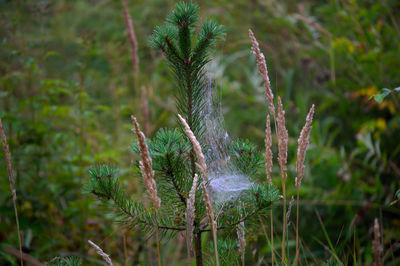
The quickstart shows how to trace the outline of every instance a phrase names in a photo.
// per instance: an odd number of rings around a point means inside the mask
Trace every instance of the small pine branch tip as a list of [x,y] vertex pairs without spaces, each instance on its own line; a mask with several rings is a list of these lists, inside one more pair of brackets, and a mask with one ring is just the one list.
[[199,17],[198,18],[199,7],[197,4],[182,2],[176,4],[175,8],[167,18],[167,22],[168,22],[175,25],[179,27],[186,27],[190,26],[194,24],[198,21]]
[[207,79],[204,67],[210,59],[208,55],[211,47],[215,44],[216,40],[221,39],[224,35],[224,28],[214,21],[208,20],[202,23],[200,33],[198,30],[198,6],[190,2],[188,3],[179,3],[175,6],[175,10],[168,17],[163,27],[156,27],[150,39],[150,46],[161,51],[169,63],[178,86],[177,99],[177,109],[185,119],[193,132],[197,136],[201,136],[202,129],[201,122],[201,113],[204,103],[205,92]]

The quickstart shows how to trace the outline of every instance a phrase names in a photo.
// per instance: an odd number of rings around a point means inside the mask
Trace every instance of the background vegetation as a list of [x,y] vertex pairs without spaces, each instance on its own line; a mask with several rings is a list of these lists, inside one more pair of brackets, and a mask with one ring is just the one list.
[[[225,42],[218,42],[209,70],[218,89],[227,129],[231,136],[250,139],[262,150],[267,109],[262,81],[255,66],[255,59],[251,54],[247,29],[253,29],[267,60],[274,94],[281,96],[285,104],[289,137],[289,182],[294,183],[297,139],[309,107],[314,103],[316,110],[306,163],[307,167],[301,190],[301,236],[307,261],[318,265],[335,254],[345,264],[372,264],[373,220],[377,217],[383,230],[383,258],[386,265],[398,264],[400,237],[399,203],[400,173],[400,94],[396,88],[400,86],[400,4],[397,0],[365,1],[358,0],[302,1],[233,1],[215,0],[198,2],[203,16],[211,17],[225,26],[227,31]],[[129,8],[139,45],[140,68],[138,81],[134,81],[128,41],[126,37],[121,2],[108,0],[54,1],[0,1],[0,112],[9,142],[15,174],[24,252],[44,262],[58,256],[76,255],[84,259],[85,264],[99,263],[98,258],[86,242],[91,239],[109,253],[114,262],[121,264],[149,263],[155,249],[142,233],[113,223],[105,209],[81,188],[89,180],[88,168],[100,162],[118,165],[120,176],[129,194],[141,196],[144,188],[133,172],[132,162],[138,157],[129,150],[135,138],[131,132],[130,113],[140,117],[141,85],[148,91],[150,135],[159,128],[176,126],[174,95],[175,86],[164,59],[148,47],[148,39],[156,25],[160,25],[176,1],[129,1]],[[18,246],[11,194],[9,190],[5,158],[1,152],[0,161],[0,238],[2,245]],[[265,228],[247,228],[246,262],[250,265],[270,262],[270,248],[267,242],[268,223],[264,221]],[[162,256],[168,264],[183,263],[184,238],[177,236],[173,245],[162,245]],[[4,250],[0,249],[0,264],[17,264],[16,260]],[[289,254],[294,257],[294,228],[289,226]],[[274,167],[275,183],[279,187],[279,169]],[[295,195],[294,186],[289,185],[288,196]],[[277,215],[275,225],[279,231],[280,219]]]

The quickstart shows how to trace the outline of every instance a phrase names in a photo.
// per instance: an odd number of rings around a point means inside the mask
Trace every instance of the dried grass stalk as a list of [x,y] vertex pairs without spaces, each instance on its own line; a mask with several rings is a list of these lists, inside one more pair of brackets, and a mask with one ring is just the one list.
[[132,114],[131,118],[133,122],[134,126],[133,132],[137,134],[138,138],[138,143],[141,157],[140,166],[145,185],[152,199],[156,212],[160,206],[161,202],[160,198],[158,197],[157,192],[156,183],[154,179],[154,172],[152,168],[152,160],[149,153],[147,144],[145,140],[145,135],[140,130],[139,125],[135,117]]
[[102,249],[90,240],[88,240],[88,243],[95,248],[96,252],[101,256],[108,266],[113,266],[113,264],[111,260],[109,255],[105,253]]
[[286,213],[286,220],[288,221],[287,225],[287,229],[290,225],[290,219],[293,203],[294,205],[294,196],[292,196],[290,201],[289,204],[288,209]]
[[238,247],[239,251],[239,252],[241,255],[242,266],[243,265],[245,265],[245,248],[246,244],[245,235],[245,226],[243,221],[237,225]]
[[379,223],[377,218],[375,218],[374,221],[374,239],[372,243],[372,249],[374,256],[374,266],[380,266],[382,265],[381,256],[383,250],[381,242],[381,236]]
[[286,259],[285,254],[286,245],[285,247],[286,234],[287,223],[286,216],[286,189],[287,167],[287,153],[288,137],[288,133],[285,126],[285,111],[283,110],[283,106],[280,97],[278,97],[278,116],[276,121],[277,123],[278,147],[278,161],[280,166],[281,172],[281,177],[283,197],[283,225],[281,247],[281,259],[283,264]]
[[195,197],[198,181],[198,176],[196,173],[193,179],[193,183],[191,189],[189,193],[189,197],[187,201],[186,216],[186,236],[188,255],[189,260],[190,260],[192,249],[193,233],[194,229],[195,209]]
[[126,31],[129,41],[131,48],[131,58],[133,66],[134,76],[135,82],[137,85],[137,81],[139,69],[138,46],[138,44],[133,25],[131,17],[129,13],[129,12],[127,4],[127,0],[121,0],[122,5],[123,9],[123,14],[126,27]]
[[283,110],[283,106],[280,97],[278,97],[278,116],[277,120],[278,132],[278,160],[281,170],[281,176],[284,182],[286,180],[287,176],[287,155],[288,135],[288,131],[286,130],[285,123],[285,111]]
[[273,156],[271,148],[272,146],[272,136],[270,122],[270,117],[271,116],[267,115],[266,129],[265,146],[265,152],[264,156],[266,163],[265,163],[267,178],[268,184],[271,185],[272,183],[272,179],[271,175],[272,171],[272,167],[273,163],[272,162]]
[[[133,65],[134,85],[134,90],[138,90],[139,82],[139,65],[138,46],[138,42],[135,33],[131,17],[129,13],[128,5],[127,4],[127,0],[121,0],[123,11],[123,15],[125,23],[126,29],[126,33],[129,41],[130,47],[131,60]],[[142,115],[143,129],[144,133],[148,136],[150,133],[150,129],[148,119],[149,117],[147,92],[146,87],[142,86],[141,91],[141,101]]]
[[217,266],[219,266],[219,260],[217,246],[217,224],[215,220],[214,219],[214,213],[211,201],[207,191],[205,183],[204,184],[204,180],[201,184],[203,191],[203,195],[209,220],[211,231],[213,236],[214,244],[215,251],[216,261]]
[[20,264],[23,265],[23,259],[22,244],[20,232],[19,220],[17,208],[17,196],[15,188],[15,183],[14,176],[11,164],[11,156],[8,145],[7,140],[3,127],[1,117],[0,119],[0,133],[4,151],[6,160],[7,168],[8,173],[9,177],[10,188],[13,200],[14,211],[15,215],[17,230],[19,245]]
[[295,180],[295,184],[297,188],[297,200],[296,209],[297,207],[296,216],[296,251],[295,264],[298,265],[299,253],[299,196],[299,191],[304,172],[305,167],[304,162],[307,148],[309,141],[309,137],[311,129],[311,125],[314,113],[315,108],[313,104],[306,118],[306,122],[300,134],[298,141],[297,159],[296,164],[297,176]]
[[156,183],[154,179],[154,172],[152,168],[152,160],[149,153],[147,144],[145,140],[145,135],[140,130],[139,125],[135,117],[132,114],[131,118],[135,127],[131,130],[137,134],[140,153],[142,161],[139,162],[140,167],[144,181],[144,183],[152,199],[155,211],[156,231],[156,237],[157,253],[158,265],[160,266],[161,264],[159,233],[158,221],[157,216],[158,210],[161,204],[161,201],[157,194],[157,190]]
[[314,105],[312,105],[306,118],[306,122],[300,134],[300,136],[298,140],[297,159],[296,165],[297,175],[296,180],[295,178],[295,183],[297,187],[300,187],[303,178],[305,166],[304,164],[307,147],[309,143],[309,137],[312,126],[311,125],[314,113]]
[[273,101],[274,96],[271,89],[270,82],[268,74],[268,71],[264,55],[260,50],[259,48],[259,44],[255,37],[253,32],[249,28],[249,35],[252,45],[252,51],[255,56],[256,57],[258,70],[264,81],[264,85],[266,90],[266,95],[270,112],[273,117],[275,117],[275,109]]
[[194,151],[195,152],[198,159],[198,163],[196,164],[200,170],[203,176],[202,176],[204,180],[208,183],[207,166],[205,162],[205,158],[202,152],[202,148],[201,148],[200,144],[193,133],[186,121],[182,116],[178,114],[178,116],[181,122],[184,127],[184,130],[189,139],[192,144]]
[[[267,118],[266,125],[266,129],[265,134],[266,132],[265,141],[265,152],[264,157],[266,162],[265,165],[267,177],[267,181],[269,185],[272,185],[272,176],[271,178],[273,162],[272,160],[273,158],[272,149],[271,151],[272,143],[272,135],[270,123],[270,116],[268,113]],[[274,265],[274,244],[273,223],[273,212],[271,207],[270,212],[270,224],[271,252],[271,264]]]
[[142,113],[143,129],[145,135],[148,136],[149,136],[150,132],[149,121],[149,116],[148,99],[147,88],[144,86],[142,86],[141,89],[141,109]]

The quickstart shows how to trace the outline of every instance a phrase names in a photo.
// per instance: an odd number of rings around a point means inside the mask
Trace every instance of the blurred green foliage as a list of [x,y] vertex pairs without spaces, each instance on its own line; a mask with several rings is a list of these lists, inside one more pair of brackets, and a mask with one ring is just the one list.
[[[398,263],[400,231],[399,208],[396,193],[400,186],[400,114],[399,93],[394,92],[400,85],[400,2],[395,0],[374,0],[284,1],[206,0],[199,2],[202,13],[226,26],[226,40],[218,44],[213,60],[208,66],[219,95],[227,129],[232,137],[250,139],[263,148],[266,105],[262,83],[251,55],[247,29],[252,28],[266,57],[274,93],[282,97],[286,110],[289,135],[289,183],[294,183],[297,138],[311,103],[316,104],[316,113],[311,134],[311,145],[307,154],[305,177],[301,189],[300,224],[304,259],[318,265],[332,256],[323,245],[328,246],[327,235],[332,242],[336,253],[345,264],[369,264],[373,259],[371,249],[373,217],[378,217],[383,226],[384,264]],[[76,255],[83,258],[85,264],[96,263],[96,255],[88,250],[87,240],[91,239],[108,252],[115,262],[123,263],[127,254],[130,263],[148,263],[151,251],[144,236],[128,228],[113,225],[103,208],[90,197],[82,193],[82,186],[88,179],[89,166],[101,162],[118,165],[120,177],[128,193],[142,193],[143,188],[134,176],[132,162],[135,155],[129,151],[129,145],[134,140],[129,119],[130,114],[140,114],[140,91],[134,85],[129,50],[120,2],[110,0],[52,1],[48,0],[22,1],[0,0],[0,116],[6,129],[15,171],[24,252],[43,261],[50,261],[53,257]],[[151,131],[176,124],[173,94],[175,87],[164,60],[149,48],[147,41],[155,25],[159,25],[176,1],[128,1],[139,44],[140,70],[139,83],[148,89]],[[11,198],[3,153],[0,160],[0,242],[15,246],[17,242]],[[253,264],[262,258],[269,262],[270,252],[266,239],[268,221],[265,217],[265,231],[250,226],[247,230],[247,263]],[[185,257],[168,244],[163,246],[163,257],[172,265]],[[0,250],[0,264],[16,264],[11,256]],[[278,168],[274,168],[276,186],[280,184]],[[323,226],[317,222],[315,210],[322,216]],[[275,227],[280,231],[280,217],[276,216]],[[293,225],[289,229],[289,239],[293,239],[294,229]],[[233,244],[227,243],[218,248],[230,249]],[[385,92],[383,88],[390,90],[385,97],[375,98]],[[294,186],[289,185],[289,195],[294,194]],[[294,255],[293,248],[289,240],[290,255]]]

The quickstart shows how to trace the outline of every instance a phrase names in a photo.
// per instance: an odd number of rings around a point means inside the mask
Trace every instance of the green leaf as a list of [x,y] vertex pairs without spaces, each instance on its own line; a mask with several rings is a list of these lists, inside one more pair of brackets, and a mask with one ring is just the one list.
[[379,104],[381,104],[383,102],[384,98],[388,96],[392,91],[390,89],[384,88],[382,89],[380,94],[375,94],[370,97],[372,98]]

